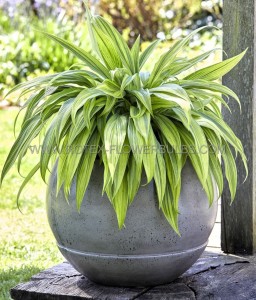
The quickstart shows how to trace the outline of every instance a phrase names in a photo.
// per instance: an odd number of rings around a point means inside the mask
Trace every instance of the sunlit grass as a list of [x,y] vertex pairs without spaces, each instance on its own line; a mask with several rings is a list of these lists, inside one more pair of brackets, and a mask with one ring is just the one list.
[[[40,179],[39,176],[35,176],[23,192],[19,203],[23,214],[21,214],[17,208],[16,201],[16,197],[18,189],[22,181],[22,179],[14,169],[6,178],[0,190],[0,300],[10,299],[9,294],[9,289],[20,282],[27,281],[34,274],[63,260],[56,247],[54,239],[48,226],[45,209],[45,186]],[[0,111],[0,170],[1,170],[8,151],[14,139],[13,130],[13,125],[14,119],[18,110],[8,110]],[[25,161],[22,171],[25,175],[32,167],[37,160],[37,155],[32,155]]]

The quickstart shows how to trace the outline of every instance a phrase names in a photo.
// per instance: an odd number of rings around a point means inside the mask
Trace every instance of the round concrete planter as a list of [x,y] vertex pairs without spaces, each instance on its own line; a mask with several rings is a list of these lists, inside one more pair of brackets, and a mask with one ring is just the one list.
[[128,211],[124,229],[119,231],[114,211],[107,197],[101,195],[103,180],[103,167],[96,162],[88,188],[82,205],[80,215],[77,211],[75,200],[75,182],[72,187],[68,206],[62,190],[56,199],[56,171],[52,174],[49,184],[47,202],[47,209],[49,222],[58,244],[59,249],[67,260],[80,272],[95,282],[107,285],[124,286],[147,286],[167,283],[172,281],[188,269],[199,257],[205,248],[216,218],[217,208],[217,201],[209,208],[208,200],[201,186],[193,169],[189,163],[185,165],[182,175],[182,187],[180,199],[180,206],[179,225],[181,238],[174,232],[159,209],[158,206],[155,188],[153,183],[141,187],[133,203]]

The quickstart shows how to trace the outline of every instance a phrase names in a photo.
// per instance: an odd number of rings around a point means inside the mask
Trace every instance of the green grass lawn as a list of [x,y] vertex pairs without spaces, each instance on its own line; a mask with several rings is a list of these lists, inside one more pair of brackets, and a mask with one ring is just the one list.
[[[19,187],[22,182],[22,179],[14,168],[12,172],[8,174],[0,190],[0,300],[11,299],[9,295],[9,289],[19,283],[29,280],[32,275],[59,262],[64,260],[60,254],[55,244],[54,238],[48,225],[45,209],[45,197],[46,185],[41,181],[39,176],[33,178],[31,183],[27,185],[22,194],[20,200],[20,206],[23,213],[22,215],[17,208],[16,201],[16,196]],[[8,151],[12,144],[14,139],[13,128],[14,119],[17,113],[17,109],[11,110],[0,110],[0,170],[1,170]],[[38,160],[37,154],[33,154],[24,161],[22,173],[24,175],[31,169],[33,165]]]

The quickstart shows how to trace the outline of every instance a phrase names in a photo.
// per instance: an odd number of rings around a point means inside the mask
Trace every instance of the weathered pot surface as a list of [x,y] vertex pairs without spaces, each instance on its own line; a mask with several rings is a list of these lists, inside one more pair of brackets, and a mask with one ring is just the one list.
[[[217,201],[209,208],[208,200],[191,165],[187,162],[182,173],[182,185],[179,208],[180,212],[179,219],[179,226],[181,237],[176,234],[167,222],[163,214],[158,207],[155,187],[153,183],[141,187],[133,203],[128,211],[124,229],[119,230],[114,210],[106,196],[101,196],[103,180],[103,167],[96,162],[80,213],[76,210],[75,191],[75,183],[73,183],[68,205],[62,189],[56,199],[56,172],[54,171],[50,179],[47,197],[47,208],[49,223],[57,241],[59,249],[67,260],[80,272],[95,282],[107,285],[122,286],[147,286],[168,283],[174,280],[189,268],[199,257],[205,248],[216,218],[217,208]],[[217,191],[215,187],[215,194],[217,199]]]

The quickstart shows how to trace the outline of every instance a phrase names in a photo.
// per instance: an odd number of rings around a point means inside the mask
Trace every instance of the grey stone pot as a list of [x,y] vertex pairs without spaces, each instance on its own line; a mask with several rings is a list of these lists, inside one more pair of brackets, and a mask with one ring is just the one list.
[[55,193],[56,189],[56,172],[54,171],[50,179],[47,197],[47,210],[49,223],[61,252],[73,267],[93,281],[104,285],[123,286],[146,286],[162,284],[171,282],[187,270],[199,257],[205,248],[216,218],[217,208],[217,201],[209,208],[208,200],[191,165],[187,163],[183,169],[182,178],[182,187],[180,199],[180,206],[179,225],[181,237],[176,234],[167,222],[163,214],[158,207],[155,187],[153,183],[141,187],[133,203],[128,211],[124,229],[118,229],[115,213],[107,197],[101,195],[103,180],[103,167],[96,162],[86,194],[82,205],[80,215],[77,211],[75,200],[75,182],[72,187],[68,206],[62,190],[56,199]]

